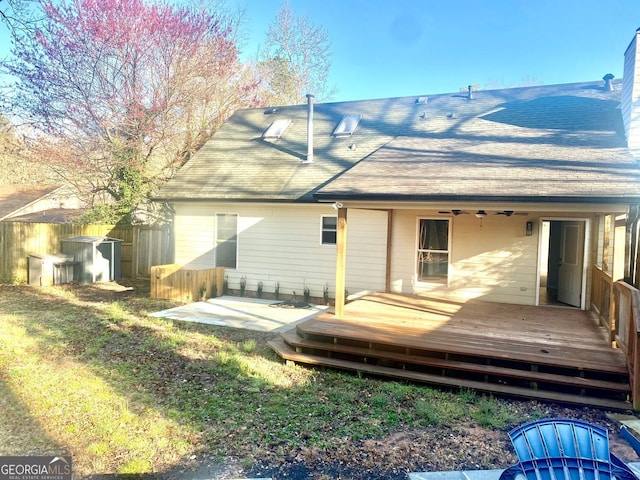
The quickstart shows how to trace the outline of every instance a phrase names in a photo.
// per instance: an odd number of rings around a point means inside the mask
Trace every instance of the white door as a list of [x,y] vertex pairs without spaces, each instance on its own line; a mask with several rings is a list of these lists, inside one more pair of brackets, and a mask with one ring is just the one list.
[[571,222],[562,222],[560,258],[558,285],[558,300],[563,303],[577,307],[581,307],[582,283],[584,248],[584,235],[585,227],[584,222],[579,221]]

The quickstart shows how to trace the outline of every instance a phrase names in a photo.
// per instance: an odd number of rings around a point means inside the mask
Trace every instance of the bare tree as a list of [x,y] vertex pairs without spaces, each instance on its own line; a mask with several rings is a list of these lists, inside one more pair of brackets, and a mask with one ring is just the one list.
[[0,0],[0,24],[3,24],[11,31],[27,28],[38,20],[37,12],[37,4],[38,0]]
[[326,29],[313,25],[307,17],[296,17],[288,3],[284,3],[277,13],[275,19],[269,26],[263,48],[259,54],[257,69],[263,84],[263,100],[269,104],[294,104],[303,103],[307,93],[312,93],[320,100],[327,100],[338,91],[335,87],[329,87],[327,83],[331,62],[331,46]]

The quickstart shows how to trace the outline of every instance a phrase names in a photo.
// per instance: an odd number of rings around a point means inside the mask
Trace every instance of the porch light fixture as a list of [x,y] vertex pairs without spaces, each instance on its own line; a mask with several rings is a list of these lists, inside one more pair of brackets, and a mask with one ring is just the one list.
[[336,210],[343,208],[343,204],[339,202],[336,202],[332,204],[332,208]]
[[532,236],[533,234],[533,222],[531,221],[527,221],[526,224],[526,236]]
[[487,216],[487,214],[485,210],[478,210],[475,214],[476,217],[478,218],[482,218]]

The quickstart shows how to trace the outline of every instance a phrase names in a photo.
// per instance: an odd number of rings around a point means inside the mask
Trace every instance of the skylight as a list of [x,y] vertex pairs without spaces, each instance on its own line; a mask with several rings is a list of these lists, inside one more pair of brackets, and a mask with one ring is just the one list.
[[359,123],[362,117],[361,113],[356,115],[345,115],[336,127],[333,132],[333,136],[348,136],[353,134]]
[[279,139],[283,134],[290,124],[292,119],[277,119],[271,124],[263,134],[261,138],[268,139]]

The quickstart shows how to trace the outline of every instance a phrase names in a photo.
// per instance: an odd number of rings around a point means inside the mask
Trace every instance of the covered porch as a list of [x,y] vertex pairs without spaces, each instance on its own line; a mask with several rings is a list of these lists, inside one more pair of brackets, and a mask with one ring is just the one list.
[[[620,280],[637,255],[626,247],[636,244],[624,205],[550,205],[521,204],[518,212],[502,210],[498,204],[476,211],[477,204],[465,205],[463,210],[432,209],[396,205],[385,211],[387,238],[385,293],[375,293],[347,303],[347,207],[340,203],[337,207],[335,312],[322,315],[285,334],[271,345],[284,359],[453,387],[468,388],[495,393],[617,409],[640,408],[640,357],[638,335],[639,290]],[[565,279],[574,298],[544,305],[543,294],[549,285],[543,278],[543,268],[567,264],[573,269]],[[420,264],[422,243],[440,265],[441,278],[422,278],[425,274]],[[557,233],[545,231],[545,227],[556,228]],[[435,229],[421,228],[430,222]]]
[[284,359],[305,364],[319,365],[457,388],[471,388],[492,393],[617,409],[632,409],[628,360],[624,349],[611,347],[610,330],[591,312],[574,308],[505,304],[477,300],[457,301],[391,293],[374,293],[346,303],[340,316],[333,313],[324,313],[299,325],[271,343],[272,348]]

